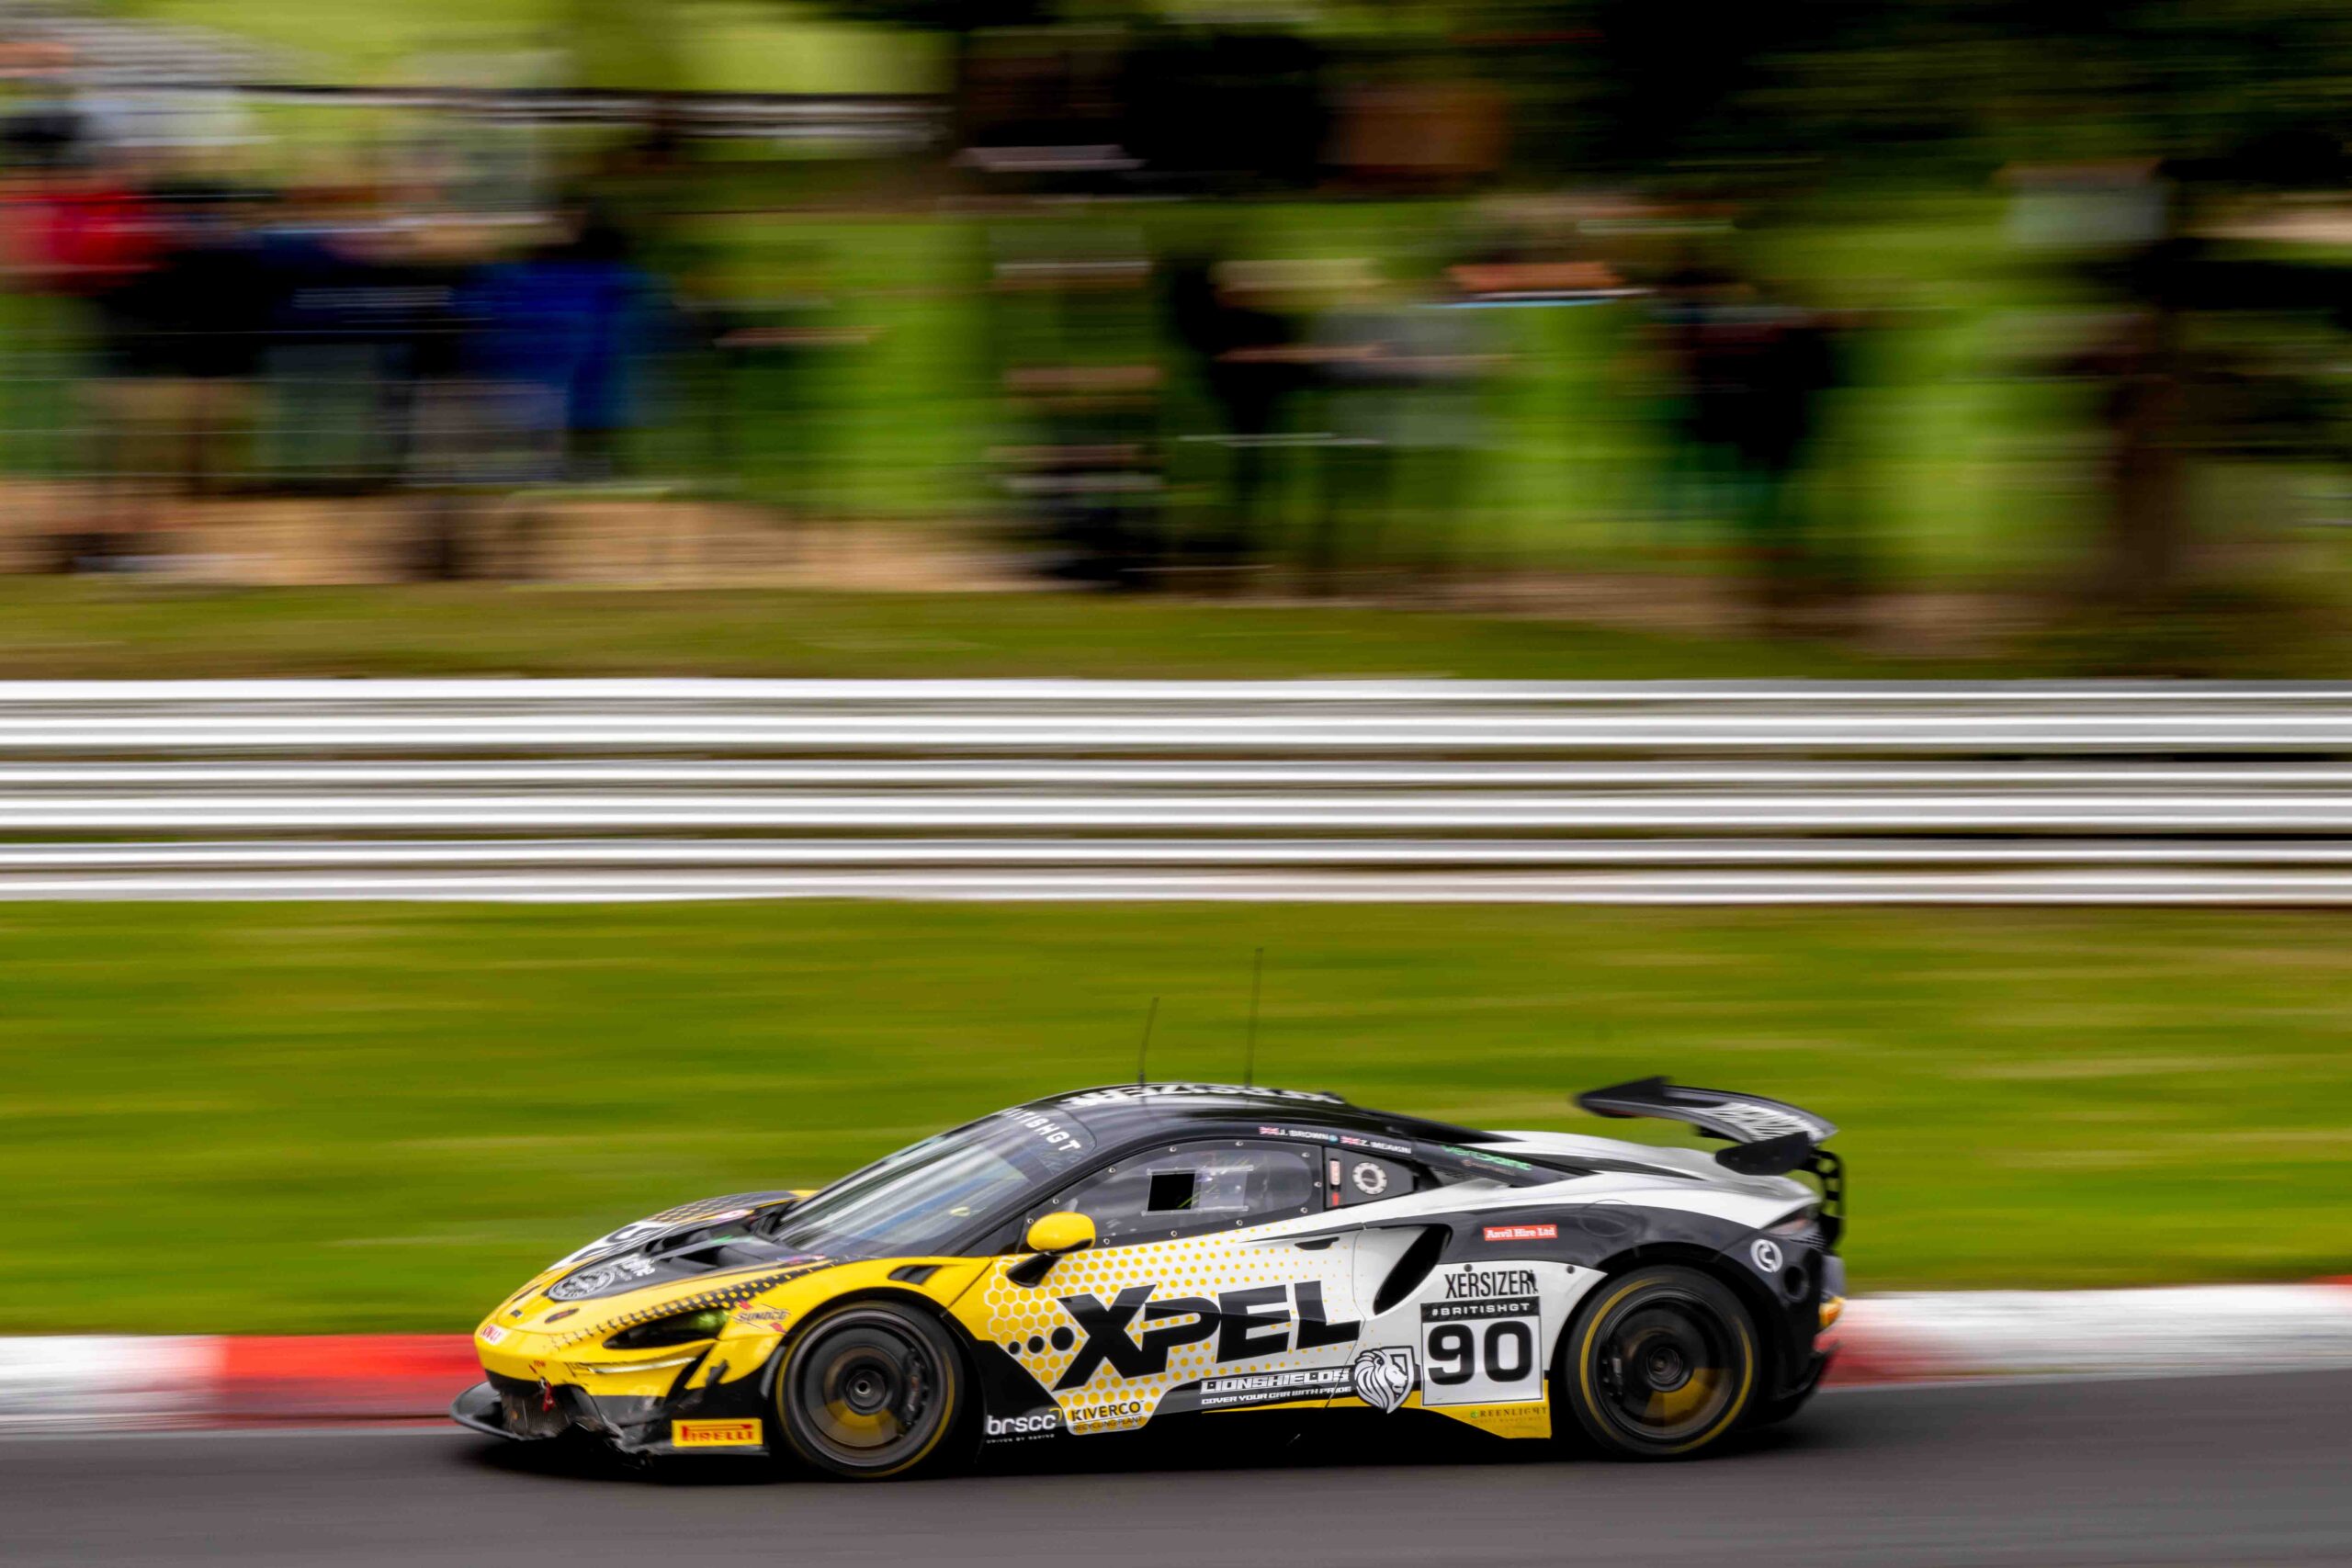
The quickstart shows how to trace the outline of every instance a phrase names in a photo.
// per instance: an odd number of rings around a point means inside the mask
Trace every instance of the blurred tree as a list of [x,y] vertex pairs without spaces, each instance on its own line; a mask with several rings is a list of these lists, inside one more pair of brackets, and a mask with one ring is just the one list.
[[570,86],[580,88],[626,88],[663,92],[689,91],[696,86],[673,8],[645,0],[564,0],[562,34],[571,55]]
[[1553,128],[1535,153],[1552,170],[1615,173],[1676,195],[1703,194],[1749,206],[1797,190],[1863,185],[1874,177],[1983,180],[2006,164],[2137,160],[2143,164],[2149,231],[2092,271],[2126,318],[2075,369],[2099,378],[2109,444],[2103,587],[2120,597],[2146,597],[2172,587],[2186,558],[2188,454],[2212,444],[2191,384],[2199,374],[2188,313],[2302,305],[2331,293],[2219,265],[2189,235],[2213,196],[2248,186],[2341,186],[2352,115],[2352,6],[2332,0],[1917,0],[1899,6],[1826,0],[1761,8],[1712,0],[1669,7],[1630,0],[1471,0],[1478,34],[1502,42],[1529,120]]
[[[1378,7],[1325,12],[1306,26],[1312,34],[1449,39],[1515,99],[1513,157],[1528,174],[1618,176],[1669,196],[1703,196],[1749,207],[1819,188],[1865,189],[1873,179],[1982,184],[2005,165],[2083,161],[2146,164],[2152,225],[2125,255],[2110,255],[2095,275],[2130,320],[2075,367],[2099,379],[2110,445],[2105,585],[2120,595],[2163,592],[2185,562],[2187,454],[2203,444],[2190,314],[2277,304],[2279,295],[2239,268],[2223,272],[2188,236],[2212,195],[2249,185],[2341,184],[2352,117],[2352,6],[2339,0],[1802,0],[1776,7],[1723,0],[1408,0]],[[1137,0],[820,0],[835,15],[952,35],[959,40],[957,81],[971,81],[972,39],[982,31],[1057,22],[1133,23],[1141,36],[1166,32],[1167,9]],[[1170,72],[1155,62],[1134,96],[1193,141],[1265,138],[1266,125],[1216,73]],[[1177,93],[1221,101],[1167,107]]]

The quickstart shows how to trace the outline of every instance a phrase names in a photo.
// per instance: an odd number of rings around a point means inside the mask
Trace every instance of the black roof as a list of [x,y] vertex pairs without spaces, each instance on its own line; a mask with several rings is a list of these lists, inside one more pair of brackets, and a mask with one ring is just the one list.
[[1492,1134],[1474,1129],[1355,1106],[1329,1092],[1197,1082],[1158,1082],[1105,1086],[1041,1098],[1015,1109],[1074,1119],[1101,1145],[1115,1145],[1136,1139],[1227,1129],[1237,1123],[1302,1124],[1330,1131],[1374,1134],[1441,1144],[1489,1142]]

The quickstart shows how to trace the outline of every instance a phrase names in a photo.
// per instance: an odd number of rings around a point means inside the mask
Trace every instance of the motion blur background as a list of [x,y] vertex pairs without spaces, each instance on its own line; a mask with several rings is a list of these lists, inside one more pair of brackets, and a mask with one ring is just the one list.
[[[1645,624],[1737,624],[1968,653],[2092,606],[2218,617],[2283,660],[2300,641],[2261,623],[2342,592],[2351,231],[2344,139],[2352,24],[2325,4],[1680,6],[1600,3],[1340,6],[531,0],[358,6],[150,1],[107,9],[0,8],[9,290],[0,335],[0,447],[10,567],[266,583],[471,578],[957,588],[1060,581],[1114,589],[1577,609]],[[2231,656],[2164,629],[2081,657],[2164,664]]]
[[[2352,659],[2352,9],[2321,0],[1259,3],[687,0],[135,0],[82,6],[1,3],[0,59],[0,678],[605,674],[621,676],[2344,677]],[[0,904],[0,1172],[20,1202],[0,1247],[0,1330],[457,1329],[533,1267],[626,1219],[704,1192],[819,1181],[944,1123],[1062,1086],[1122,1077],[1148,998],[1164,994],[1156,1070],[1214,1078],[1236,1070],[1252,949],[1269,949],[1261,1075],[1480,1125],[1566,1125],[1569,1091],[1657,1070],[1792,1099],[1848,1125],[1862,1287],[2298,1278],[2346,1269],[2352,978],[2337,916],[2291,910],[1307,908],[846,902],[475,908],[398,903]],[[82,775],[12,772],[0,819],[17,848],[122,835],[96,807],[34,808],[125,753],[85,738]],[[130,1224],[205,1258],[160,1291]],[[2243,760],[2211,737],[2140,758]]]

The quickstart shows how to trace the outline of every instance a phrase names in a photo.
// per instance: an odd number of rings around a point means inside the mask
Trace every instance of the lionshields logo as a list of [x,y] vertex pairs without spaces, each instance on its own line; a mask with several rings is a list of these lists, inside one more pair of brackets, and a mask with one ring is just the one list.
[[1360,1399],[1384,1413],[1392,1413],[1400,1407],[1413,1388],[1415,1378],[1414,1352],[1408,1346],[1365,1349],[1357,1356],[1351,1369],[1351,1383]]

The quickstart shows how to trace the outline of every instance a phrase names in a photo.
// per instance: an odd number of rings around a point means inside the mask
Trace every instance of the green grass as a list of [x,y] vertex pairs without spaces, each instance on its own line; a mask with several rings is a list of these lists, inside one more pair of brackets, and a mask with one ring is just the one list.
[[2186,599],[2159,617],[2067,618],[1966,654],[1895,655],[1816,639],[1645,630],[1522,616],[1038,592],[922,594],[785,591],[643,591],[474,584],[309,589],[220,589],[124,579],[0,579],[0,679],[379,675],[1070,676],[1159,678],[1453,677],[1488,679],[1934,678],[2139,676],[2343,679],[2352,669],[2345,596],[2335,591]]
[[963,908],[836,904],[526,910],[362,907],[15,907],[0,914],[0,1182],[12,1200],[0,1244],[0,1331],[459,1329],[511,1282],[594,1233],[675,1201],[743,1187],[819,1181],[934,1128],[1024,1097],[1127,1075],[1146,1000],[1163,996],[1151,1068],[1163,1077],[1237,1073],[1251,947],[1269,947],[1260,1077],[1490,1126],[1579,1126],[1568,1092],[1648,1071],[1785,1096],[1838,1119],[1854,1185],[1850,1260],[1861,1289],[2301,1277],[2347,1267],[2344,1196],[2352,1181],[2352,966],[2339,918],[2270,914],[1902,912],[1719,913],[1410,908]]
[[557,675],[1280,677],[1362,675],[1628,679],[1658,677],[1926,674],[1934,667],[1871,659],[1810,643],[1667,636],[1535,620],[1355,609],[1219,604],[1052,593],[911,595],[767,592],[643,592],[461,585],[336,589],[186,590],[124,581],[0,579],[0,678],[520,673]]

